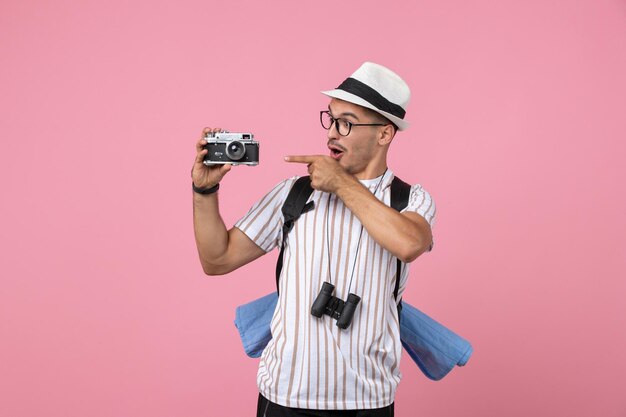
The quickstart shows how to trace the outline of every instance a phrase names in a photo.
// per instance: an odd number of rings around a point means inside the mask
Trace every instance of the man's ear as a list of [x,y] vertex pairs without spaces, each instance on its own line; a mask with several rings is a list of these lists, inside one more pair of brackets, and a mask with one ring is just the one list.
[[387,145],[392,142],[394,135],[395,137],[395,129],[392,124],[387,124],[389,125],[385,125],[383,129],[381,129],[379,139],[378,141],[379,145]]

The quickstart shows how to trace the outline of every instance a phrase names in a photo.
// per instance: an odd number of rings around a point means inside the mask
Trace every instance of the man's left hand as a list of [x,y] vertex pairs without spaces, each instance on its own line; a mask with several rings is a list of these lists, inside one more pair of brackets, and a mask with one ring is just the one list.
[[298,163],[307,164],[309,173],[311,178],[311,185],[313,189],[326,192],[335,193],[341,187],[353,178],[338,162],[329,156],[323,155],[300,155],[298,156],[286,156],[285,161],[293,163]]

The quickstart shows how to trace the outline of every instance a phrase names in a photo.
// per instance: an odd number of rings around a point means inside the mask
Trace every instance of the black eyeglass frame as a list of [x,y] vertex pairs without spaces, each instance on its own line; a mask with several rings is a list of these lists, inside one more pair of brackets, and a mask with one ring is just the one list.
[[[349,135],[353,126],[385,126],[391,124],[389,123],[353,123],[345,119],[341,118],[334,118],[328,110],[321,110],[320,113],[320,122],[322,126],[325,130],[331,130],[334,124],[339,135],[344,137]],[[348,131],[346,134],[342,134],[339,130],[337,123],[336,125],[337,120],[341,120],[345,121],[348,125]],[[325,127],[323,121],[323,115],[326,114],[330,117],[331,123],[328,128]]]

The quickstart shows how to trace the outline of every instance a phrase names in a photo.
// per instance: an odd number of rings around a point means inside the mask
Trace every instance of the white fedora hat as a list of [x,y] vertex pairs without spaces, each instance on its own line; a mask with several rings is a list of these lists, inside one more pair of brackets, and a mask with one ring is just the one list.
[[365,62],[348,78],[334,90],[322,91],[322,94],[359,105],[370,109],[384,116],[397,126],[399,130],[406,130],[410,124],[404,120],[407,105],[410,99],[410,90],[407,84],[396,73],[381,65],[370,62]]

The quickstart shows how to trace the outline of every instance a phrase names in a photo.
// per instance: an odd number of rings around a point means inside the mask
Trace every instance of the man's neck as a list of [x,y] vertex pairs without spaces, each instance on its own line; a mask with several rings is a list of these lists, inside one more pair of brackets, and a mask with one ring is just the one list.
[[380,177],[382,175],[386,172],[387,168],[386,162],[381,163],[383,164],[378,164],[369,166],[365,169],[359,173],[353,174],[357,179],[362,180],[368,180]]

